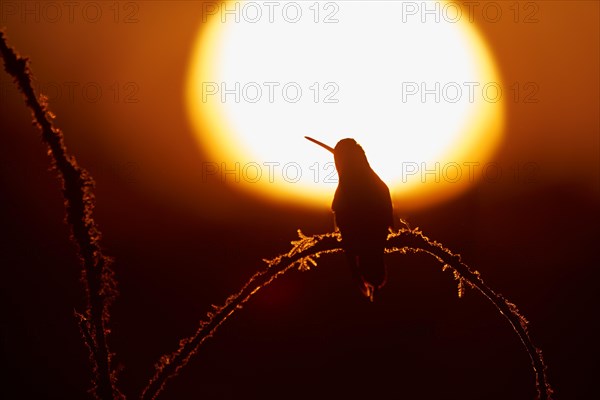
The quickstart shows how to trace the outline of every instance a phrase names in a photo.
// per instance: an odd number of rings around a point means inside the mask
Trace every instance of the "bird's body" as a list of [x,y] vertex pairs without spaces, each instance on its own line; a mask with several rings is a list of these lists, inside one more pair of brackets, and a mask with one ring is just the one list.
[[386,239],[388,234],[388,228],[393,226],[393,209],[390,193],[387,186],[372,169],[361,146],[353,139],[341,139],[333,149],[312,139],[310,139],[333,152],[339,181],[332,205],[336,224],[340,231],[342,238],[342,245],[349,264],[363,294],[372,300],[375,292],[384,285],[386,277],[386,269],[383,258]]

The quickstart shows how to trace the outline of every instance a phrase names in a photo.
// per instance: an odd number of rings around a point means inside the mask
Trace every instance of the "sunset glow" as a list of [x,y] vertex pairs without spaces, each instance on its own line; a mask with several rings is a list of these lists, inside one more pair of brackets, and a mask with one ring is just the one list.
[[377,8],[368,2],[302,3],[299,8],[283,2],[280,9],[262,9],[260,3],[229,2],[206,10],[207,24],[200,30],[190,64],[187,85],[188,112],[201,147],[210,154],[208,173],[227,173],[238,178],[228,180],[240,187],[268,197],[292,199],[305,203],[328,205],[338,182],[331,155],[308,144],[302,137],[310,135],[332,146],[341,138],[352,137],[363,146],[372,166],[392,190],[394,201],[408,208],[422,207],[445,199],[460,192],[481,177],[482,169],[500,140],[503,119],[501,83],[490,54],[476,29],[464,19],[452,20],[460,10],[441,6],[437,20],[433,15],[424,19],[414,8],[415,2],[377,2]]

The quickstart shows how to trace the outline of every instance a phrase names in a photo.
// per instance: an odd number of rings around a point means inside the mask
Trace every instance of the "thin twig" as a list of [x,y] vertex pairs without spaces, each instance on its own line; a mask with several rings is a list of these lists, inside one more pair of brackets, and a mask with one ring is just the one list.
[[534,345],[528,330],[528,321],[519,311],[515,304],[511,302],[485,284],[478,272],[471,269],[461,261],[460,255],[454,253],[440,244],[423,235],[418,229],[411,230],[403,229],[397,232],[392,232],[388,238],[388,252],[423,252],[431,255],[441,263],[445,269],[449,268],[453,270],[455,278],[459,281],[459,297],[464,293],[464,282],[471,287],[475,288],[487,298],[509,322],[523,344],[531,360],[536,379],[536,384],[538,399],[543,400],[551,400],[553,391],[548,381],[546,373],[547,368],[544,362],[541,350]]
[[[341,251],[338,241],[339,237],[337,234],[324,234],[311,237],[303,237],[301,241],[293,242],[294,248],[288,253],[269,261],[265,260],[269,265],[266,269],[255,274],[244,286],[239,292],[229,297],[223,306],[219,307],[213,305],[213,311],[207,314],[207,321],[201,321],[199,327],[193,336],[180,340],[178,350],[169,355],[163,355],[155,366],[156,370],[155,374],[143,391],[141,397],[143,399],[155,399],[163,389],[168,379],[177,375],[181,368],[183,368],[197,351],[199,347],[207,338],[211,337],[217,328],[230,316],[262,288],[266,286],[279,276],[298,265],[302,270],[308,267],[307,262],[313,257],[317,257],[321,254]],[[306,239],[315,240],[308,244],[304,240]]]
[[48,110],[46,98],[42,96],[38,100],[32,87],[32,74],[29,67],[29,59],[20,56],[7,44],[4,32],[0,32],[0,50],[6,71],[11,75],[25,97],[26,104],[32,111],[34,124],[40,129],[43,141],[48,145],[53,166],[57,171],[61,181],[66,210],[66,220],[71,228],[71,238],[77,245],[82,265],[82,279],[85,289],[87,301],[87,308],[85,314],[87,337],[84,329],[84,340],[91,345],[90,354],[95,376],[92,391],[96,397],[105,400],[112,400],[121,396],[115,385],[111,364],[112,355],[106,342],[107,328],[109,320],[109,307],[116,294],[116,284],[111,266],[111,259],[103,254],[99,244],[101,235],[92,217],[92,212],[95,202],[93,191],[94,181],[87,171],[78,166],[74,157],[69,155],[64,144],[64,136],[60,129],[53,126],[54,115]]

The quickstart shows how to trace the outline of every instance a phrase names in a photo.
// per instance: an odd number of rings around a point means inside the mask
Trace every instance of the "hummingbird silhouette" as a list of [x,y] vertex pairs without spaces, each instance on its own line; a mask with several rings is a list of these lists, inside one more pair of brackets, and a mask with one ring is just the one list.
[[349,265],[363,295],[374,301],[375,293],[386,283],[386,267],[384,263],[384,250],[389,228],[393,226],[393,208],[389,189],[369,165],[365,152],[362,148],[354,139],[348,138],[340,140],[333,148],[310,137],[304,137],[333,153],[339,180],[332,204],[332,209],[334,213],[334,221],[342,236],[342,246]]

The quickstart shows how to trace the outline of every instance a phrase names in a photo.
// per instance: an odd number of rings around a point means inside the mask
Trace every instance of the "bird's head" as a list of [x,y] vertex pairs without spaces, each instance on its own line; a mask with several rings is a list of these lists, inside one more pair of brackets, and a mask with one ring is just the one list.
[[363,148],[352,138],[346,138],[339,141],[334,148],[334,159],[337,170],[339,174],[343,174],[347,172],[364,170],[366,168],[370,168]]
[[333,153],[337,172],[341,180],[346,175],[353,175],[361,172],[370,170],[370,167],[363,149],[353,138],[346,138],[339,141],[334,148],[324,144],[321,142],[307,136],[306,138]]

